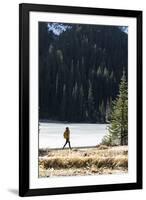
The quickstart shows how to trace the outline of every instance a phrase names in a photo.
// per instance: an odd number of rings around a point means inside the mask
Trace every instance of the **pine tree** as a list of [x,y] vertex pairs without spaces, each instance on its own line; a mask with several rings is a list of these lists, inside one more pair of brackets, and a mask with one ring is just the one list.
[[76,82],[72,90],[72,95],[71,99],[72,97],[71,111],[71,116],[72,120],[76,121],[76,113],[77,107],[76,107],[78,103],[77,101],[78,93],[78,86],[77,82]]
[[56,96],[58,92],[58,85],[59,79],[58,74],[57,72],[56,79]]
[[59,61],[59,63],[63,63],[63,54],[61,50],[59,48],[56,53],[57,57]]
[[91,120],[91,121],[95,119],[95,111],[94,107],[95,103],[94,105],[93,91],[92,85],[90,81],[89,82],[88,98],[88,110],[89,120]]
[[125,71],[123,71],[123,73],[120,84],[119,89],[119,94],[116,99],[113,103],[111,115],[111,119],[109,127],[109,131],[110,135],[112,138],[112,144],[117,144],[124,145],[128,143],[128,97],[127,84],[126,80]]
[[101,122],[105,122],[105,112],[104,101],[102,100],[101,104],[99,106],[100,118]]
[[80,120],[83,120],[84,118],[84,108],[85,110],[84,101],[84,95],[83,86],[81,85],[79,93],[79,110]]
[[63,94],[61,104],[61,109],[60,107],[61,110],[61,114],[60,112],[61,116],[61,119],[64,120],[65,120],[66,114],[66,86],[64,83],[63,90]]
[[112,100],[111,97],[108,99],[107,100],[106,108],[105,119],[106,123],[109,123],[110,119],[111,111]]
[[103,76],[107,78],[108,78],[109,74],[109,73],[106,67],[105,67],[103,72]]
[[101,76],[102,73],[100,65],[97,70],[97,76]]

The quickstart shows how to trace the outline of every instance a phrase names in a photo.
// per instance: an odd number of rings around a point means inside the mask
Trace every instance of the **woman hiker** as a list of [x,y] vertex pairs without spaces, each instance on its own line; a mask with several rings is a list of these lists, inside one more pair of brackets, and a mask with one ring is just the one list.
[[70,150],[71,149],[70,140],[70,131],[68,127],[66,127],[66,129],[64,133],[64,137],[66,140],[65,145],[64,143],[63,150],[68,142],[69,145]]

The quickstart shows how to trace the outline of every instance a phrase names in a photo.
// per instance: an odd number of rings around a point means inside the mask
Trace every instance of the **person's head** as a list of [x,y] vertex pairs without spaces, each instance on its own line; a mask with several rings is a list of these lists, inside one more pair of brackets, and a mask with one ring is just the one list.
[[66,127],[67,132],[69,129],[69,127]]

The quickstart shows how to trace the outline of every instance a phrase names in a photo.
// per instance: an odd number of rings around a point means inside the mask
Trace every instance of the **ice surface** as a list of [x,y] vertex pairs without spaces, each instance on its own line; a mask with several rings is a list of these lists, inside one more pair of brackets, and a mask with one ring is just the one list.
[[[70,131],[70,138],[71,146],[74,147],[93,146],[95,146],[100,143],[103,137],[107,132],[107,125],[105,124],[92,124],[70,123],[72,124],[66,123],[39,123],[39,148],[62,148],[65,142],[63,135],[64,132],[66,127],[69,127]],[[67,146],[65,147],[68,147],[68,143]]]

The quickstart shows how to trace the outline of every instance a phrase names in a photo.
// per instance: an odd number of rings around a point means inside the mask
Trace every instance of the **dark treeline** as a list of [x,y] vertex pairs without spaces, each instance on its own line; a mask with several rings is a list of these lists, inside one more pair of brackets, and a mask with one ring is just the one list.
[[[106,122],[112,101],[116,96],[118,92],[120,80],[122,75],[123,69],[125,69],[127,77],[128,36],[120,27],[114,26],[68,24],[65,25],[56,23],[54,27],[51,23],[40,22],[39,25],[39,119],[45,119],[75,122],[96,122],[101,123]],[[55,34],[53,30],[61,29],[62,26],[65,30]],[[52,30],[48,28],[48,25],[53,26]]]

